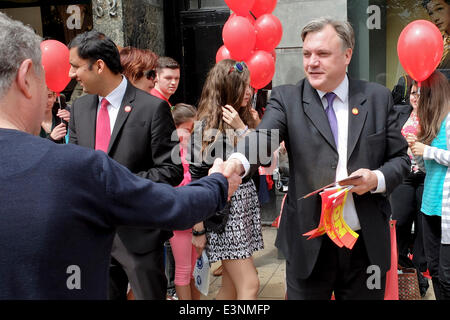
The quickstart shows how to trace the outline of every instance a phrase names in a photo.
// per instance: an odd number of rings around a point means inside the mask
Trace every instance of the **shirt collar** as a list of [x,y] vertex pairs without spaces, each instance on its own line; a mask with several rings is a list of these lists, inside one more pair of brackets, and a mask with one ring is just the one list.
[[151,91],[152,95],[153,95],[168,102],[168,100],[158,89],[154,88],[152,88]]
[[[349,91],[349,82],[347,74],[346,74],[343,80],[332,92],[334,92],[339,99],[343,102],[345,102],[347,100]],[[322,99],[327,92],[324,92],[320,90],[316,89],[317,93],[318,93],[320,98]]]
[[[127,86],[127,82],[126,78],[122,75],[122,80],[120,84],[111,92],[105,97],[113,108],[120,108],[122,101],[126,91]],[[99,96],[99,101],[101,101],[104,97]]]

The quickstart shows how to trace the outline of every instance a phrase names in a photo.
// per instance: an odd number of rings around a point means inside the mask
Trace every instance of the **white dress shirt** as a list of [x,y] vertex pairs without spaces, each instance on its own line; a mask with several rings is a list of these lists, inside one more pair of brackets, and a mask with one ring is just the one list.
[[[337,95],[336,96],[333,102],[333,108],[336,115],[338,128],[338,163],[337,165],[335,181],[337,181],[348,177],[347,164],[347,153],[348,131],[348,121],[349,117],[348,112],[348,103],[349,83],[346,75],[344,79],[341,83],[333,92]],[[351,229],[356,230],[354,231],[361,229],[358,217],[357,216],[356,210],[352,193],[349,193],[346,200],[343,211],[344,219]],[[324,109],[328,108],[328,103],[325,97],[326,92],[316,90],[322,102]]]
[[[336,115],[338,126],[338,152],[339,158],[336,171],[336,181],[346,178],[349,175],[347,169],[347,154],[348,132],[349,108],[348,104],[349,88],[349,81],[347,75],[337,88],[333,92],[337,95],[333,102],[333,108]],[[351,229],[356,231],[361,229],[359,221],[354,203],[353,194],[349,192],[344,208],[343,213],[344,219]],[[376,190],[370,192],[381,193],[386,191],[384,176],[382,172],[378,170],[372,171],[377,175],[378,183]],[[239,159],[244,166],[245,172],[244,176],[248,174],[250,168],[250,164],[244,155],[239,153],[233,153],[228,159],[234,158]],[[327,92],[316,90],[322,102],[324,109],[328,106],[326,98],[324,97]]]
[[[112,133],[117,117],[122,101],[126,91],[127,86],[127,82],[126,78],[122,75],[122,80],[120,84],[111,92],[105,97],[108,100],[109,104],[107,108],[110,120],[110,129]],[[99,96],[99,99],[97,111],[97,118],[101,107],[101,102],[104,97]]]

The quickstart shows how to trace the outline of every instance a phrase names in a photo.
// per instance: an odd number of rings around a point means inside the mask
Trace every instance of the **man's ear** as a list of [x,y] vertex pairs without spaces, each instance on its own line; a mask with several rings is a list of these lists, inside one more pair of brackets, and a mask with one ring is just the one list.
[[349,65],[352,57],[353,50],[351,48],[347,48],[345,51],[346,62],[347,66]]
[[31,92],[32,90],[31,86],[32,74],[34,72],[33,67],[33,63],[31,59],[25,59],[20,65],[17,73],[16,80],[17,86],[27,99],[29,99],[33,96]]
[[101,59],[98,59],[94,64],[94,65],[97,69],[97,73],[100,74],[104,72],[106,67],[106,66],[105,62]]

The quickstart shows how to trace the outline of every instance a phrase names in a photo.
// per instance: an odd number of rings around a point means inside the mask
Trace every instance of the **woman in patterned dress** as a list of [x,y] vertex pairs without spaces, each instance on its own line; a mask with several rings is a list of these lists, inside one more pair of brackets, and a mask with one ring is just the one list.
[[407,139],[411,149],[419,165],[424,165],[426,174],[422,202],[424,246],[429,271],[432,278],[434,292],[437,300],[450,299],[450,173],[450,84],[442,73],[435,71],[429,78],[422,82],[418,108],[418,115],[420,128],[416,140],[410,137]]
[[[258,113],[251,108],[252,89],[250,85],[250,73],[245,63],[226,59],[217,63],[210,71],[206,80],[199,103],[198,118],[191,140],[192,152],[194,156],[190,163],[190,170],[193,181],[207,174],[207,170],[212,164],[215,158],[219,157],[225,160],[233,151],[238,140],[244,136],[249,129],[255,128],[259,121]],[[242,184],[230,199],[230,213],[223,232],[205,229],[204,224],[200,223],[193,227],[193,243],[198,249],[199,254],[206,248],[210,262],[221,261],[223,266],[222,285],[217,295],[216,299],[256,299],[259,288],[259,281],[252,257],[254,251],[263,249],[263,243],[260,216],[260,210],[256,188],[251,178],[244,178]]]

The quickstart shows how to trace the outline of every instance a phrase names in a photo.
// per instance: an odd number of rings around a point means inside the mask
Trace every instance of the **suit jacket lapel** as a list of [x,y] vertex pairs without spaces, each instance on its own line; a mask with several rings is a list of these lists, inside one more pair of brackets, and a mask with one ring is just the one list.
[[[117,117],[111,136],[110,142],[108,148],[108,155],[110,151],[118,135],[130,113],[133,109],[131,105],[135,98],[136,91],[135,86],[134,88],[128,80],[127,84],[127,88],[124,96],[122,100],[121,105]],[[125,111],[125,106],[130,106],[131,110]]]
[[317,92],[309,83],[305,78],[304,85],[303,100],[304,110],[306,114],[312,122],[317,129],[331,146],[337,151],[332,131],[326,114],[323,105]]
[[[92,100],[90,104],[88,104],[87,112],[82,114],[86,114],[86,118],[84,121],[80,121],[81,124],[85,124],[86,127],[82,130],[84,131],[85,129],[86,136],[85,134],[87,144],[86,147],[88,147],[94,149],[95,147],[96,125],[97,114],[98,102],[98,96],[96,95],[92,95]],[[83,134],[84,136],[84,133],[79,133]]]
[[366,99],[367,101],[365,94],[361,91],[356,82],[349,79],[349,101],[348,105],[349,111],[348,131],[347,154],[347,160],[349,159],[354,149],[362,131],[367,115],[368,109],[367,111]]

